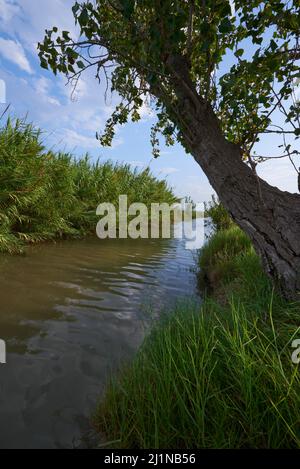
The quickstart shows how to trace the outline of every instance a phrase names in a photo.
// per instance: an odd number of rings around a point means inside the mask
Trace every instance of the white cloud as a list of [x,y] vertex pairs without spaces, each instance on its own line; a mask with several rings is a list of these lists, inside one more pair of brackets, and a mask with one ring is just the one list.
[[297,88],[296,86],[294,92],[295,94],[295,99],[296,103],[300,103],[300,86],[298,83]]
[[232,16],[235,16],[236,13],[235,2],[234,0],[229,0],[230,5],[232,14]]
[[198,202],[199,203],[210,200],[213,193],[215,193],[209,182],[204,174],[199,169],[198,173],[192,176],[187,174],[186,177],[179,182],[174,181],[177,188],[176,194],[180,197],[191,196],[194,202]]
[[138,112],[139,112],[141,119],[145,121],[154,117],[154,115],[153,111],[145,99],[144,98],[142,106],[140,107]]
[[20,6],[15,3],[8,0],[0,0],[0,21],[6,23],[7,23],[15,16],[20,12]]
[[[73,152],[77,149],[83,149],[83,151],[88,151],[97,150],[101,151],[101,146],[94,133],[92,135],[89,133],[82,133],[79,128],[79,126],[74,126],[74,129],[68,128],[64,128],[54,131],[55,140],[58,142],[60,147],[63,143],[65,146],[65,150]],[[116,138],[113,143],[110,149],[113,149],[123,144],[123,138]]]
[[[61,75],[55,77],[50,73],[37,69],[39,65],[36,48],[36,44],[43,39],[45,29],[49,29],[55,25],[60,30],[69,30],[72,37],[78,35],[78,29],[75,25],[71,9],[75,0],[19,0],[0,0],[0,12],[3,17],[0,21],[0,27],[3,39],[0,45],[0,53],[12,62],[28,72],[34,69],[35,73],[35,78],[26,82],[16,73],[11,73],[7,67],[3,72],[3,77],[10,84],[8,100],[12,103],[12,111],[17,115],[25,115],[29,110],[29,119],[34,121],[37,125],[49,132],[51,141],[59,142],[73,150],[74,146],[79,147],[78,153],[87,150],[101,150],[100,144],[96,139],[96,131],[100,133],[104,130],[105,122],[114,106],[114,98],[108,107],[104,101],[105,83],[100,85],[95,78],[94,69],[84,75],[84,79],[80,78],[78,82],[75,94],[71,100],[72,85],[66,86],[66,78]],[[123,141],[117,130],[112,149],[121,145]],[[8,53],[7,45],[13,49],[14,54]],[[25,52],[30,60],[30,65]]]
[[287,158],[282,160],[270,160],[264,163],[258,164],[258,174],[266,181],[270,184],[277,187],[282,190],[286,190],[292,193],[298,193],[298,179],[297,174],[294,168],[291,163]]
[[98,141],[97,141],[95,137],[90,137],[79,133],[74,130],[66,128],[60,132],[64,143],[69,146],[72,147],[78,147],[76,146],[82,147],[88,149],[92,149],[99,148],[100,150],[100,145]]
[[64,80],[63,85],[63,91],[67,98],[74,102],[74,101],[78,101],[78,100],[87,96],[88,96],[88,89],[86,81],[82,78],[80,77],[78,80],[74,80],[69,83],[66,84]]
[[61,104],[58,99],[50,95],[50,90],[52,86],[52,81],[44,77],[40,77],[36,82],[35,85],[35,89],[38,95],[42,97],[44,101],[48,102],[48,103],[56,106],[60,106]]
[[48,102],[53,105],[57,106],[61,106],[61,104],[58,99],[52,97],[48,97]]
[[33,55],[37,56],[36,45],[43,40],[45,29],[49,29],[56,25],[61,30],[68,30],[76,39],[77,33],[71,9],[74,2],[73,0],[0,0],[0,15],[1,31],[12,37],[17,37],[22,44],[25,50],[30,51]]
[[146,163],[145,163],[141,161],[130,161],[129,164],[134,167],[137,168],[142,168],[146,166]]
[[161,169],[160,173],[163,174],[167,175],[168,174],[173,174],[179,172],[179,169],[178,168],[170,167],[165,167]]
[[49,89],[51,86],[51,81],[43,76],[36,81],[35,88],[37,93],[41,95],[45,95],[48,93]]
[[22,46],[19,42],[8,39],[0,38],[0,54],[6,59],[14,63],[20,67],[20,68],[28,73],[32,74],[33,72],[24,50]]
[[123,145],[124,141],[125,140],[121,137],[115,137],[112,143],[111,147],[106,148],[109,150],[113,150],[122,145]]

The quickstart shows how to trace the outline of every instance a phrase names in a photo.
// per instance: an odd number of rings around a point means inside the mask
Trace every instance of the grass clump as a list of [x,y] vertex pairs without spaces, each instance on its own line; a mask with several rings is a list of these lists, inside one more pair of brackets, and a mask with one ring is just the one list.
[[255,257],[254,250],[249,239],[240,228],[233,224],[226,230],[216,231],[202,249],[199,258],[199,265],[200,269],[199,274],[200,285],[206,285],[216,290],[218,286],[226,284],[231,281],[239,275],[241,267],[243,268],[245,257],[255,258],[257,263],[259,259]]
[[0,252],[18,253],[23,251],[25,244],[67,237],[80,237],[95,232],[97,222],[96,209],[101,202],[111,202],[117,206],[119,194],[128,194],[128,203],[141,202],[150,207],[151,202],[166,202],[172,204],[177,200],[165,181],[157,180],[147,168],[143,171],[132,170],[130,166],[125,164],[115,164],[111,162],[99,163],[91,163],[88,155],[78,161],[70,154],[47,151],[42,144],[41,131],[21,120],[13,121],[9,119],[0,130]]
[[210,218],[214,227],[216,231],[225,230],[232,226],[233,222],[231,217],[228,212],[215,195],[212,195],[211,201],[204,204],[205,211],[204,212],[205,217]]
[[[296,330],[296,312],[291,309],[286,323],[274,323],[272,304],[266,312],[266,319],[259,318],[254,310],[250,313],[248,309],[234,300],[224,309],[212,301],[207,301],[200,313],[195,306],[182,305],[155,326],[131,365],[116,379],[111,382],[104,401],[99,407],[95,418],[97,427],[106,433],[109,440],[119,440],[118,447],[127,448],[298,448],[300,444],[300,399],[299,395],[300,377],[298,366],[292,364],[290,343]],[[289,321],[295,322],[291,332]]]
[[118,440],[117,447],[125,448],[300,448],[300,369],[292,362],[292,341],[300,336],[299,319],[299,303],[290,304],[280,297],[265,274],[248,238],[234,225],[227,230],[216,231],[200,253],[200,265],[207,275],[213,270],[218,281],[211,295],[206,297],[201,308],[193,304],[179,304],[175,310],[164,315],[153,327],[132,363],[111,381],[104,399],[99,405],[95,418],[96,427],[106,434],[109,441]]

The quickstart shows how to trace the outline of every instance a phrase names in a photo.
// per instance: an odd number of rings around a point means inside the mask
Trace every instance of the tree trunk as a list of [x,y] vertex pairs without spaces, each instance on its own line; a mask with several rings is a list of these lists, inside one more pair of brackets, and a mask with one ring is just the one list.
[[219,123],[212,109],[197,93],[188,75],[186,66],[181,57],[170,57],[168,64],[174,76],[174,87],[178,100],[176,108],[173,106],[170,111],[175,115],[181,129],[183,138],[192,154],[207,176],[212,186],[218,195],[221,202],[230,213],[235,222],[248,234],[253,243],[255,249],[262,259],[265,271],[280,287],[285,297],[295,300],[300,300],[300,195],[284,192],[272,186],[257,176],[255,172],[246,164],[242,161],[240,148],[226,140],[220,129]]

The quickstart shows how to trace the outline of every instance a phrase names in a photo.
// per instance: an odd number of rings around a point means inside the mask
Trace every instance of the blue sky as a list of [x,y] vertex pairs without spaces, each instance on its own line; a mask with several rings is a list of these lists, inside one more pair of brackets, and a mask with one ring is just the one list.
[[[66,86],[66,80],[61,76],[55,77],[50,73],[40,68],[35,45],[43,38],[45,29],[54,26],[75,32],[71,8],[74,0],[0,0],[0,79],[5,81],[7,90],[6,102],[11,104],[11,114],[20,117],[28,115],[28,119],[44,130],[44,141],[46,146],[69,151],[79,156],[87,152],[94,158],[108,159],[129,163],[140,168],[149,164],[155,176],[167,178],[178,196],[190,195],[197,203],[209,199],[213,191],[199,166],[179,145],[169,148],[163,148],[160,159],[153,160],[149,140],[150,128],[154,118],[144,105],[142,122],[135,124],[129,124],[118,129],[113,147],[109,149],[101,148],[95,137],[96,131],[101,131],[112,108],[113,102],[104,103],[104,88],[95,80],[93,72],[89,72],[81,79],[75,97],[71,98],[71,88]],[[259,169],[259,174],[270,183],[290,192],[297,192],[297,178],[294,170],[288,161],[279,160],[275,163],[264,163]],[[277,154],[274,139],[269,138],[260,144],[259,152]],[[0,113],[4,108],[4,104],[0,104]]]

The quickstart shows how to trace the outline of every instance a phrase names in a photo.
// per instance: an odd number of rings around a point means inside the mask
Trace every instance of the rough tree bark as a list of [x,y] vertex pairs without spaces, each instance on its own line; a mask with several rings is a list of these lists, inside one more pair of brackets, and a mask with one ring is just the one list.
[[169,57],[168,64],[174,79],[174,85],[179,104],[170,110],[181,123],[183,137],[190,151],[207,176],[212,186],[218,195],[221,202],[230,213],[235,222],[249,235],[257,252],[262,259],[265,271],[280,287],[285,297],[294,300],[300,300],[300,195],[281,191],[277,188],[273,187],[256,175],[248,165],[242,161],[240,147],[226,140],[220,129],[219,122],[212,109],[198,94],[189,77],[188,69],[182,57]]

